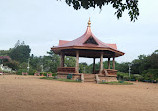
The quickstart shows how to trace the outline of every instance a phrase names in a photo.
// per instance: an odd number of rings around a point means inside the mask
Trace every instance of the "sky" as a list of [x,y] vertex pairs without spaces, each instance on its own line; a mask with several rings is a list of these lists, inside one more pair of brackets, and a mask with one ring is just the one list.
[[[65,0],[58,1],[56,0],[0,0],[0,50],[7,50],[13,47],[18,40],[25,41],[25,44],[29,45],[31,49],[31,53],[37,56],[42,56],[48,54],[45,52],[49,51],[52,46],[58,45],[59,40],[72,40],[77,38],[84,34],[86,30],[89,17],[91,18],[91,29],[93,33],[97,38],[106,43],[116,43],[119,51],[125,52],[125,55],[120,57],[116,58],[116,61],[121,62],[130,62],[138,57],[138,56],[143,54],[148,55],[158,49],[158,1],[154,0],[139,0],[138,6],[140,11],[140,15],[136,22],[131,22],[126,10],[123,14],[123,17],[118,20],[114,12],[117,11],[110,6],[112,5],[104,6],[101,11],[98,7],[95,9],[91,8],[87,10],[83,9],[77,11],[70,7],[64,2]],[[92,63],[93,59],[86,59],[80,58],[80,62]]]

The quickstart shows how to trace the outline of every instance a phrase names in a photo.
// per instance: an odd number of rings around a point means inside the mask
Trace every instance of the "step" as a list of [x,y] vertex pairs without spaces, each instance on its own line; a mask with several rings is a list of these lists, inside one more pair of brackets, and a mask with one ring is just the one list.
[[84,78],[95,78],[95,75],[84,75]]

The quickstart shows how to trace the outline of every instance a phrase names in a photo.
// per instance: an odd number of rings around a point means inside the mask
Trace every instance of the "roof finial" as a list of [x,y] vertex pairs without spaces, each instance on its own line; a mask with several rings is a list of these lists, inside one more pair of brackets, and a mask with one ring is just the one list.
[[88,27],[91,27],[91,23],[90,18],[89,16]]

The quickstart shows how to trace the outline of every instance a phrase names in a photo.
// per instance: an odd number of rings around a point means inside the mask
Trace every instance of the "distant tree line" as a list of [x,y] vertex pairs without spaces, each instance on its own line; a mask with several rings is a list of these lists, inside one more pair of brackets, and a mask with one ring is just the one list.
[[[57,67],[59,67],[60,63],[60,59],[59,55],[57,55],[52,51],[51,50],[46,53],[49,55],[41,56],[35,56],[32,54],[30,54],[31,50],[29,46],[30,45],[25,45],[25,43],[23,41],[21,44],[19,40],[15,45],[15,47],[8,50],[0,50],[0,56],[10,56],[11,60],[12,61],[6,62],[3,63],[3,64],[8,66],[17,71],[19,70],[23,70],[27,71],[28,63],[29,61],[29,70],[30,74],[32,74],[37,71],[40,72],[44,71],[45,72],[49,72],[56,73],[57,71]],[[146,78],[155,79],[157,78],[158,80],[158,49],[151,54],[149,55],[142,55],[138,56],[138,58],[133,60],[131,63],[130,62],[126,62],[120,63],[116,62],[116,70],[120,71],[118,72],[128,73],[129,69],[128,64],[131,64],[132,64],[131,69],[131,73],[134,74],[138,74]],[[89,65],[85,62],[79,64],[79,72],[82,73],[92,73],[93,64],[89,64]],[[75,59],[74,57],[66,56],[65,59],[65,67],[75,67]],[[96,70],[99,70],[100,63],[98,61],[95,66]],[[108,65],[107,61],[105,61],[103,62],[104,68],[108,68],[107,63]]]

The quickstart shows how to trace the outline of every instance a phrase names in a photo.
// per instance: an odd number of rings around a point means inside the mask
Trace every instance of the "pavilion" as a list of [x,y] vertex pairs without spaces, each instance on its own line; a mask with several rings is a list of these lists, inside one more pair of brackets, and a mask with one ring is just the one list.
[[[59,40],[59,44],[58,46],[54,46],[51,48],[55,54],[59,54],[60,56],[60,66],[57,73],[59,78],[63,78],[67,77],[68,74],[73,74],[73,79],[77,79],[76,78],[80,79],[84,79],[84,75],[79,73],[79,57],[93,58],[93,75],[96,74],[95,79],[102,80],[108,80],[110,79],[108,78],[113,78],[109,80],[111,81],[112,80],[116,80],[116,76],[117,70],[115,70],[115,58],[120,56],[124,55],[124,53],[118,50],[116,44],[111,44],[105,43],[101,41],[97,38],[94,35],[91,30],[91,22],[89,18],[87,29],[85,33],[80,37],[76,39],[71,41]],[[65,55],[67,56],[71,56],[76,57],[76,66],[74,67],[64,67],[64,61]],[[95,68],[95,60],[96,58],[100,58],[100,67],[99,71],[96,71]],[[103,58],[108,58],[108,69],[104,69],[103,64]],[[112,69],[110,69],[110,60],[112,57]]]

